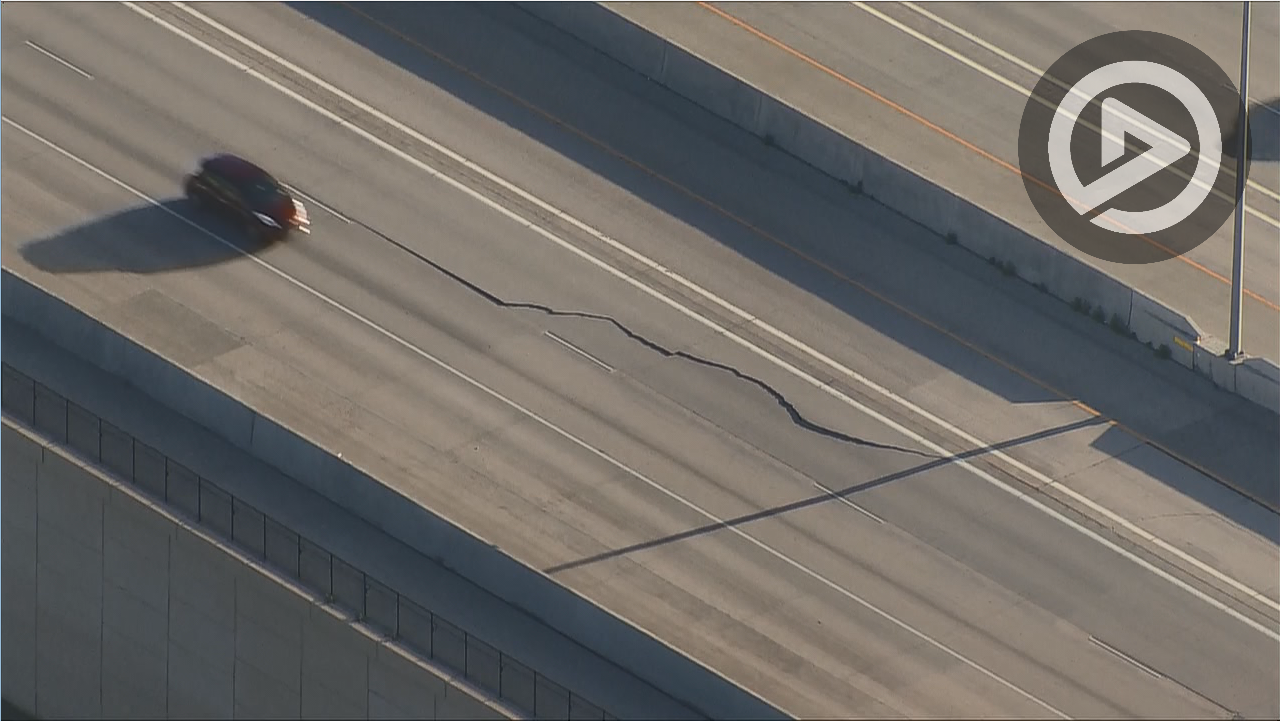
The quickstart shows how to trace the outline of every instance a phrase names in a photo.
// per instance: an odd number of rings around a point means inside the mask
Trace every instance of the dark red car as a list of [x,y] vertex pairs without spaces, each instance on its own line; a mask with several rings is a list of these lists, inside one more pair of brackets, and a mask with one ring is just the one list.
[[253,237],[264,240],[283,240],[293,229],[306,234],[310,232],[309,216],[305,207],[284,185],[260,167],[244,159],[228,154],[220,154],[203,159],[196,171],[185,178],[184,191],[187,197],[198,204],[219,209],[243,221]]

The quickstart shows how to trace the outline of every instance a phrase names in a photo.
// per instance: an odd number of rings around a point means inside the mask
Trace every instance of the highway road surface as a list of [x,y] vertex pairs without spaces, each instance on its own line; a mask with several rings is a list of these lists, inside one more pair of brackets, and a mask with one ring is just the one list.
[[[3,263],[337,451],[385,481],[799,717],[1273,717],[1280,708],[1276,517],[1138,437],[1142,432],[1236,486],[1274,477],[1274,417],[1134,348],[868,202],[837,195],[828,181],[590,54],[515,10],[443,4],[360,6],[385,26],[340,6],[19,4],[3,12]],[[178,197],[180,179],[202,155],[224,149],[258,160],[310,200],[314,234],[262,249],[247,245],[236,228],[196,212]],[[1216,434],[1227,433],[1237,447],[1222,453]]]
[[[609,3],[611,8],[694,51],[900,163],[994,211],[1076,257],[1085,257],[1058,237],[1037,215],[1017,173],[1019,121],[1032,89],[1049,66],[1077,44],[1115,30],[1144,29],[1190,41],[1239,82],[1241,3],[837,3]],[[1250,86],[1256,149],[1247,196],[1244,346],[1251,355],[1280,358],[1280,2],[1253,3]],[[1233,221],[1227,220],[1212,237],[1183,258],[1138,267],[1091,259],[1096,265],[1192,316],[1204,331],[1225,340],[1228,336]]]

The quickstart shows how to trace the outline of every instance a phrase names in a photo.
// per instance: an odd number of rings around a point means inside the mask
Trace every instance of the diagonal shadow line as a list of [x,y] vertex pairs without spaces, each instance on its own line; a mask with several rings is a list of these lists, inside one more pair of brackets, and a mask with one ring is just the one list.
[[805,418],[783,394],[765,382],[728,365],[680,351],[673,351],[635,332],[614,318],[606,315],[577,311],[563,311],[535,303],[506,301],[424,255],[362,221],[346,216],[354,223],[374,234],[494,305],[506,309],[535,311],[549,316],[577,318],[608,323],[631,340],[666,358],[678,358],[730,374],[759,388],[771,397],[788,415],[795,425],[807,431],[841,442],[864,447],[938,459],[938,455],[915,449],[878,442],[850,435],[815,423]]
[[683,531],[542,569],[544,573],[550,575],[623,556],[706,535],[722,529],[734,528],[757,521],[808,508],[869,490],[959,461],[971,459],[982,455],[1088,427],[1108,423],[1105,419],[1091,417],[1083,420],[941,458],[833,492],[809,497],[742,515],[734,518],[707,524]]

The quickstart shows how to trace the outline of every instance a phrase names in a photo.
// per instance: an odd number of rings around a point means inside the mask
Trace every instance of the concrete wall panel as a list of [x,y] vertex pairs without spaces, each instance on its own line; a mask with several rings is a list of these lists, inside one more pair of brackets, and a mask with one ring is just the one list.
[[6,493],[13,491],[15,511],[25,506],[32,522],[5,526],[5,652],[4,697],[41,718],[509,718],[506,713],[441,669],[397,650],[313,596],[116,481],[5,418],[3,429]]

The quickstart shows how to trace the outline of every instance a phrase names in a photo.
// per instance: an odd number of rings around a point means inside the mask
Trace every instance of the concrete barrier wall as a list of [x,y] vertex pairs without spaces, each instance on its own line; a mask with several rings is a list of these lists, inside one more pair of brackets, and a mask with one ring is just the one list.
[[257,460],[110,375],[60,350],[17,322],[4,322],[3,407],[7,417],[66,447],[213,535],[355,615],[365,626],[478,686],[483,691],[537,718],[610,719],[619,715],[629,718],[695,719],[701,717],[645,682],[359,519],[343,508]]
[[4,698],[40,718],[338,718],[491,719],[516,718],[513,712],[487,700],[456,675],[376,636],[336,607],[143,497],[139,493],[7,419],[3,423],[3,617]]
[[651,635],[621,619],[433,511],[414,502],[330,452],[135,341],[120,334],[55,295],[4,268],[2,311],[86,362],[125,380],[161,403],[204,426],[219,437],[328,498],[361,519],[531,616],[707,717],[767,719],[788,717],[762,700]]
[[984,258],[1011,264],[1017,276],[1032,284],[1042,284],[1050,294],[1109,323],[1116,321],[1138,342],[1148,343],[1175,361],[1212,379],[1220,387],[1280,414],[1280,366],[1264,358],[1232,363],[1220,357],[1226,346],[1204,334],[1192,319],[1091,265],[1018,228],[994,213],[886,158],[698,55],[636,24],[598,2],[519,3],[528,13],[552,24],[626,66],[851,187],[860,187],[864,194]]

